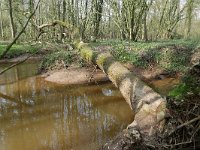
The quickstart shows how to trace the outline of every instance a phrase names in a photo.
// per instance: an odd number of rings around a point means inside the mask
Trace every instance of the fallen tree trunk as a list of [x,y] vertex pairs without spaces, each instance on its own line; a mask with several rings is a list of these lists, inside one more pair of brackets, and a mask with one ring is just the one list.
[[[133,122],[128,126],[127,131],[125,131],[124,137],[130,141],[130,138],[127,138],[127,135],[136,141],[131,143],[135,144],[138,142],[141,143],[141,137],[137,136],[139,135],[143,137],[153,137],[157,133],[161,132],[164,125],[165,117],[167,111],[166,104],[166,100],[159,94],[142,81],[135,75],[126,68],[120,63],[115,60],[109,53],[100,53],[93,51],[91,47],[84,43],[79,43],[74,46],[81,50],[80,51],[82,58],[86,60],[87,62],[97,64],[101,70],[102,70],[107,74],[109,78],[120,91],[128,104],[135,114],[135,118]],[[109,149],[112,145],[118,141],[120,141],[118,137],[114,142],[107,145],[104,149]],[[117,149],[124,149],[122,144],[118,144],[119,148]],[[131,146],[128,147],[131,148]]]

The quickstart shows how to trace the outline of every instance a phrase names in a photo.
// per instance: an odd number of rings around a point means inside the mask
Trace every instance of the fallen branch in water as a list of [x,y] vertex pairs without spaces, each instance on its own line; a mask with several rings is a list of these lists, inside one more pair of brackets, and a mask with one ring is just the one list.
[[23,60],[12,65],[11,65],[0,72],[0,76],[1,75],[12,68],[24,62],[30,58],[30,57],[34,55],[30,55]]

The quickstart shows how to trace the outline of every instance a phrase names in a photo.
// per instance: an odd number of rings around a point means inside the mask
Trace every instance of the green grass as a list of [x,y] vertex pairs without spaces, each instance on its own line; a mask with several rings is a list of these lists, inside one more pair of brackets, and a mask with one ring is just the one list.
[[199,40],[198,39],[192,40],[179,39],[177,40],[163,40],[157,41],[145,42],[141,41],[137,42],[129,41],[113,40],[106,40],[98,41],[94,43],[90,43],[90,46],[94,47],[99,46],[108,46],[121,45],[121,44],[125,46],[129,46],[131,48],[135,50],[147,49],[159,47],[174,45],[179,45],[186,46],[192,48],[196,47],[196,46],[199,42]]
[[[26,53],[33,54],[38,52],[38,50],[42,47],[40,46],[36,46],[26,45],[18,44],[14,44],[8,52],[5,57],[6,58],[11,58],[22,55],[23,54],[28,54]],[[3,53],[6,48],[7,45],[3,44],[0,44],[0,55]]]
[[183,78],[181,83],[172,90],[169,94],[169,96],[175,98],[176,100],[180,100],[189,95],[195,95],[199,97],[200,91],[200,85],[199,76],[189,75],[188,75]]
[[199,39],[187,40],[180,39],[182,40],[169,40],[165,41],[145,42],[140,42],[118,41],[113,40],[107,41],[101,41],[97,43],[92,43],[91,46],[95,47],[108,46],[109,50],[113,56],[117,59],[122,62],[128,62],[133,64],[141,68],[147,68],[151,66],[160,67],[166,70],[171,71],[180,72],[185,75],[181,84],[180,84],[170,92],[169,96],[174,98],[177,100],[181,100],[191,95],[199,95],[200,89],[199,82],[199,78],[198,78],[187,73],[190,68],[191,66],[190,62],[192,54],[198,49],[200,48],[200,44]]
[[192,50],[199,46],[199,41],[197,40],[187,40],[182,39],[178,40],[170,40],[162,41],[144,42],[140,42],[120,41],[114,40],[100,41],[96,43],[89,44],[93,47],[110,46],[110,51],[113,56],[117,59],[122,62],[128,62],[142,68],[146,68],[153,65],[159,66],[167,70],[184,72],[188,69],[188,65],[190,61],[190,55],[191,57],[193,51]]

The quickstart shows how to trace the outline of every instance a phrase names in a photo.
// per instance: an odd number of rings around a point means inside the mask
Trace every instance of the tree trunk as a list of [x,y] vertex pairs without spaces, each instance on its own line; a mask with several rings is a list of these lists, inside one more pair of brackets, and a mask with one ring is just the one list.
[[[35,31],[35,27],[32,23],[31,25],[30,32],[30,37],[35,37],[36,36],[35,34],[36,32]],[[31,14],[34,10],[34,1],[33,0],[29,0],[29,10]],[[35,19],[37,18],[34,18],[34,15],[33,17],[33,20],[35,20],[35,23],[37,21]]]
[[126,101],[134,112],[135,114],[135,118],[133,122],[127,128],[136,133],[138,129],[143,136],[154,136],[162,130],[167,108],[166,107],[166,101],[165,99],[137,77],[121,64],[119,62],[115,61],[113,57],[108,53],[101,53],[95,52],[86,44],[79,43],[79,44],[75,45],[80,49],[81,55],[87,62],[91,62],[97,64],[101,70],[102,70],[108,75],[109,79],[113,82],[115,86],[119,88],[119,89]]
[[4,38],[4,32],[3,25],[3,21],[2,8],[2,3],[0,3],[0,25],[1,29],[0,27],[1,31],[1,36],[3,40]]
[[71,0],[71,21],[74,27],[76,25],[75,20],[75,15],[74,4],[74,0]]
[[7,53],[13,45],[19,38],[21,35],[25,30],[29,22],[35,13],[38,7],[41,0],[39,0],[34,11],[33,12],[29,17],[26,22],[22,29],[13,40],[6,48],[5,50],[0,57],[1,58],[3,58]]
[[[57,11],[58,15],[58,20],[61,20],[61,0],[58,0],[57,3],[57,10],[58,12]],[[59,36],[57,38],[57,42],[61,42],[62,40],[62,26],[60,26],[60,33],[56,36]]]
[[80,32],[81,35],[81,39],[83,42],[86,38],[85,33],[86,27],[88,16],[88,9],[87,11],[88,7],[88,0],[86,0],[85,3],[85,7],[84,12],[85,10],[85,16],[82,23],[81,30],[80,29],[81,33]]
[[143,22],[143,31],[144,29],[143,33],[144,31],[143,35],[143,39],[144,41],[148,41],[148,35],[147,22],[147,13],[149,10],[150,5],[152,5],[152,0],[149,5],[148,7],[147,2],[144,2],[144,7],[145,7],[144,11]]
[[[63,10],[62,21],[65,22],[66,20],[66,0],[63,0]],[[65,33],[65,29],[66,28],[62,27],[61,40],[64,44],[64,38],[66,37]]]
[[100,23],[102,17],[103,5],[103,0],[98,0],[94,1],[95,3],[95,10],[94,14],[95,18],[94,16],[94,22],[93,20],[94,24],[94,29],[93,33],[94,37],[93,41],[95,42],[98,37],[99,33],[99,29]]
[[186,20],[186,25],[185,38],[188,38],[190,35],[191,28],[192,16],[193,10],[194,0],[187,0],[187,5]]
[[14,39],[16,35],[16,27],[14,23],[13,12],[13,1],[12,0],[8,0],[9,8],[9,13],[10,21],[11,33],[12,39]]

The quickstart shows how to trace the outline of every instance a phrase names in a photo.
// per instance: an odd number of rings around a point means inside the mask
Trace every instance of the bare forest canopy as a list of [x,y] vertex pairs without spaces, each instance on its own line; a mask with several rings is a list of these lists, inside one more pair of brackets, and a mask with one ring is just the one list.
[[[136,41],[142,41],[140,40],[148,41],[164,39],[189,38],[198,37],[200,33],[200,17],[199,13],[200,5],[200,0],[41,0],[38,8],[29,23],[24,33],[20,36],[19,41],[32,41],[36,40],[45,41],[61,41],[64,39],[73,39],[72,30],[77,29],[82,40],[91,40],[95,41],[97,39],[118,39]],[[0,0],[0,41],[11,40],[15,38],[17,34],[21,31],[30,14],[35,10],[38,0]],[[55,21],[61,21],[67,24],[63,26],[59,24],[55,26]]]

